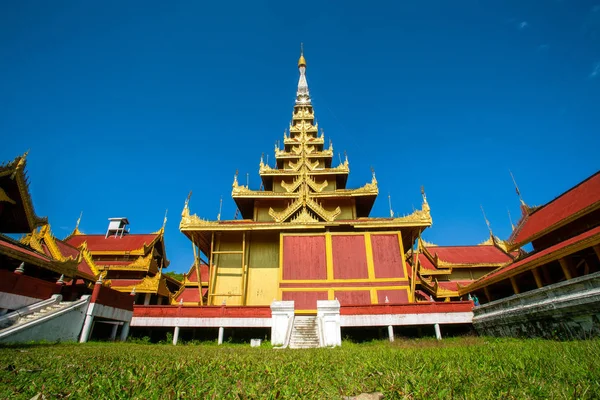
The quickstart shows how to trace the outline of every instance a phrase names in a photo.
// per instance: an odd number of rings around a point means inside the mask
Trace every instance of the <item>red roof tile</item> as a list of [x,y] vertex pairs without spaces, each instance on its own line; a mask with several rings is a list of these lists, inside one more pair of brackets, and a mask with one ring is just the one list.
[[4,248],[10,251],[15,251],[27,255],[35,257],[41,261],[48,262],[53,261],[46,256],[29,249],[12,243],[4,240],[1,236],[0,238],[0,247]]
[[[80,253],[78,249],[60,240],[56,240],[56,244],[60,251],[64,256],[71,257],[75,259],[79,258],[79,253]],[[84,274],[88,278],[95,278],[95,275],[88,264],[86,260],[82,257],[81,261],[78,265],[78,271]]]
[[426,270],[430,270],[434,271],[437,270],[436,268],[427,257],[424,253],[419,253],[418,257],[421,268],[425,269]]
[[600,171],[592,176],[548,203],[532,212],[522,223],[517,229],[511,238],[511,242],[515,244],[525,244],[531,241],[534,237],[539,236],[542,232],[551,228],[572,215],[596,204],[600,201]]
[[[200,273],[202,280],[202,282],[207,282],[209,278],[209,276],[208,265],[201,263],[199,266]],[[188,280],[192,282],[198,282],[195,265],[192,265],[188,273]]]
[[184,302],[199,302],[200,298],[199,291],[197,287],[192,287],[188,288],[185,288],[181,293],[176,299],[177,303],[183,299]]
[[437,246],[427,247],[427,249],[433,256],[437,255],[439,260],[456,264],[484,264],[488,263],[493,264],[510,262],[511,258],[495,246],[489,245],[478,245],[476,246]]
[[104,235],[77,235],[70,237],[67,241],[67,243],[73,246],[78,247],[85,241],[89,250],[93,252],[98,251],[131,251],[142,248],[144,245],[148,245],[156,238],[158,234],[128,234],[121,237],[110,236],[106,239]]
[[500,268],[482,277],[478,280],[474,282],[478,287],[487,282],[492,280],[496,280],[500,277],[506,275],[510,272],[522,266],[546,256],[550,256],[557,251],[578,243],[595,235],[600,234],[600,226],[599,226],[574,237],[547,248],[536,253],[533,253],[526,257],[516,262]]

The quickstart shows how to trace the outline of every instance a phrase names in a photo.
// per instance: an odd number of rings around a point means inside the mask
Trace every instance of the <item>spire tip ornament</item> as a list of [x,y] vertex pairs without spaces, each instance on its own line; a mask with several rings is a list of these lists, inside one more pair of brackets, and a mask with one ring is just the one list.
[[301,43],[301,52],[300,57],[298,61],[298,67],[306,67],[306,61],[303,54],[303,43]]

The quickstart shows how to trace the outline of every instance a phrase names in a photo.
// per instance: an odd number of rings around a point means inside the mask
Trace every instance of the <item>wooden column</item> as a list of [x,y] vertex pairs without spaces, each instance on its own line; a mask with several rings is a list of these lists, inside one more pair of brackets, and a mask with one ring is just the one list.
[[544,287],[543,286],[543,285],[541,277],[538,268],[534,268],[532,271],[537,287],[538,288]]
[[566,279],[568,280],[572,279],[571,269],[571,265],[570,260],[569,260],[565,257],[564,257],[559,260],[559,262],[562,270],[564,274]]
[[487,286],[483,288],[483,290],[487,300],[487,302],[491,302],[492,300],[488,287]]
[[514,292],[515,294],[519,294],[520,292],[516,281],[514,277],[510,277],[510,281]]
[[600,244],[593,246],[593,249],[599,261],[600,261]]
[[539,266],[538,269],[542,273],[543,281],[548,285],[552,283],[553,283],[549,273],[548,270],[548,265],[546,264]]

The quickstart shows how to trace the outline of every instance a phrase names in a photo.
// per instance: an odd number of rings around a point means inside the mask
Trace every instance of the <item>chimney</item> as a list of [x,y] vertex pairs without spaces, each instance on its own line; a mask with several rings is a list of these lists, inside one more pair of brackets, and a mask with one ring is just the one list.
[[128,219],[123,217],[119,218],[109,218],[109,224],[105,238],[113,235],[116,237],[121,237],[129,233],[129,229],[126,228],[129,223]]

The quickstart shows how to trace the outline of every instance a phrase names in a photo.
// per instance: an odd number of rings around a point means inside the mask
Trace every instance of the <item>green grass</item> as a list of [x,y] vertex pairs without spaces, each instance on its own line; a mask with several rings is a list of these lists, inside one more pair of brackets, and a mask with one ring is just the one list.
[[0,349],[0,398],[30,398],[41,392],[46,398],[143,399],[198,398],[299,398],[338,399],[342,396],[379,391],[387,398],[427,399],[464,398],[472,399],[575,398],[600,398],[600,340],[561,342],[551,341],[478,338],[444,339],[440,342],[430,339],[360,344],[346,343],[340,349],[274,350],[267,347],[251,348],[247,345],[151,345],[124,343],[106,343],[39,345],[5,347]]

